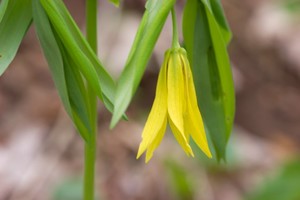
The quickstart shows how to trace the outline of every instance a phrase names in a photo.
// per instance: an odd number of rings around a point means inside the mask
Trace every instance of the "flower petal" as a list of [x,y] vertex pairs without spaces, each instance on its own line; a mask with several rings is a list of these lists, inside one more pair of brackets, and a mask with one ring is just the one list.
[[157,86],[155,99],[149,115],[142,134],[142,138],[143,138],[138,151],[137,158],[139,158],[144,152],[148,147],[151,143],[152,144],[156,137],[159,137],[159,133],[166,130],[162,130],[162,128],[167,118],[167,80],[166,82],[167,74],[167,62],[168,52],[166,55],[165,62],[164,62],[159,74]]
[[193,151],[192,150],[189,144],[186,139],[186,138],[182,132],[181,133],[170,118],[169,119],[169,123],[174,136],[182,148],[188,156],[190,156],[194,157]]
[[172,52],[173,55],[171,55],[168,64],[167,78],[168,100],[168,112],[170,117],[174,124],[181,133],[184,133],[183,115],[184,103],[184,80],[182,70],[180,64],[180,57],[173,54],[177,54],[176,52]]
[[200,149],[210,158],[212,157],[208,144],[205,131],[203,122],[198,105],[197,100],[194,84],[193,80],[193,76],[186,56],[181,55],[181,60],[184,66],[185,72],[185,80],[187,87],[186,97],[187,105],[187,112],[186,117],[184,121],[186,130],[192,137],[195,142]]
[[191,149],[189,144],[185,135],[184,128],[183,113],[185,113],[185,109],[184,84],[184,79],[181,62],[180,57],[178,54],[178,48],[171,53],[168,66],[168,80],[167,84],[168,90],[168,106],[169,122],[173,133],[175,137],[181,146],[188,155],[193,155],[192,149]]
[[163,126],[161,128],[153,141],[148,147],[146,155],[146,159],[145,161],[146,163],[152,158],[154,150],[158,147],[162,140],[165,134],[167,123],[167,117],[166,117],[163,123]]

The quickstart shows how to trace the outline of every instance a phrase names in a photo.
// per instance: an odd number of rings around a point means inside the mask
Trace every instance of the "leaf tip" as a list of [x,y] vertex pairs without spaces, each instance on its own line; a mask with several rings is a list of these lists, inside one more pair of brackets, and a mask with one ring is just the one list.
[[109,128],[112,129],[115,127],[119,120],[119,119],[120,118],[115,115],[113,115]]
[[120,0],[109,0],[114,6],[119,7],[120,3]]

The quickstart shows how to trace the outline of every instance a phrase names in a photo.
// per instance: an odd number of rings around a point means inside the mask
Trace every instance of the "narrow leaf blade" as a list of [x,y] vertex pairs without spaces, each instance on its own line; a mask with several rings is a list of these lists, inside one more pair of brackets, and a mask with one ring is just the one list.
[[209,0],[211,1],[203,0],[197,0],[202,2],[206,7],[210,13],[214,16],[215,20],[217,23],[219,27],[225,42],[227,44],[230,42],[232,35],[231,31],[225,16],[220,0]]
[[89,141],[89,133],[91,129],[90,124],[88,118],[86,101],[84,99],[84,85],[83,80],[81,80],[77,72],[72,70],[73,68],[69,67],[73,64],[69,62],[69,59],[64,50],[59,40],[57,40],[55,32],[53,32],[51,25],[47,16],[44,10],[40,4],[39,0],[33,0],[32,4],[33,6],[33,16],[37,34],[42,48],[45,56],[49,65],[52,76],[60,97],[67,112],[74,123],[77,129],[84,140]]
[[194,79],[197,92],[199,106],[202,112],[202,115],[216,154],[217,159],[225,159],[226,145],[231,132],[234,114],[234,104],[235,104],[233,83],[229,59],[226,48],[226,43],[225,38],[229,36],[224,36],[219,24],[216,20],[210,4],[206,1],[194,0],[188,0],[184,10],[183,25],[183,32],[185,44],[193,71]]
[[9,0],[2,0],[0,3],[0,22],[1,22],[4,15],[6,11]]
[[107,108],[111,111],[113,111],[114,94],[115,88],[115,84],[113,80],[107,72],[91,48],[86,41],[81,32],[72,18],[65,6],[61,0],[41,0],[41,2],[48,15],[51,22],[71,58],[77,65],[85,78],[89,83],[97,95],[104,103]]
[[109,2],[110,2],[116,6],[118,7],[120,3],[120,0],[109,0]]
[[1,18],[0,25],[0,75],[2,75],[12,61],[15,56],[23,38],[27,30],[31,23],[32,19],[32,15],[31,0],[16,0],[6,1],[6,0],[2,2],[1,1],[0,20]]
[[147,62],[149,61],[150,57],[159,35],[170,11],[174,4],[176,0],[148,0],[146,6],[146,10],[143,17],[137,32],[134,42],[132,46],[124,69],[122,73],[118,82],[116,94],[115,104],[115,108],[112,119],[111,124],[113,128],[120,119],[122,115],[126,110],[132,98],[136,91],[146,67]]

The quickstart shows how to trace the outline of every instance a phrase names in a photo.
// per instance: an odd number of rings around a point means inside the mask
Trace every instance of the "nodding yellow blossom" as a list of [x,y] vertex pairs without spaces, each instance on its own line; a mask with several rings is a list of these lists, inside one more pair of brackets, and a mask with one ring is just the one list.
[[177,141],[188,156],[194,156],[193,152],[189,144],[190,135],[191,136],[199,148],[210,158],[212,157],[208,144],[201,115],[198,106],[192,74],[187,57],[186,51],[182,48],[174,48],[168,50],[165,54],[165,58],[159,74],[155,99],[142,134],[142,141],[139,147],[137,158],[139,158],[147,149],[146,158],[147,163],[153,155],[154,150],[158,147],[165,133],[166,127],[168,122]]

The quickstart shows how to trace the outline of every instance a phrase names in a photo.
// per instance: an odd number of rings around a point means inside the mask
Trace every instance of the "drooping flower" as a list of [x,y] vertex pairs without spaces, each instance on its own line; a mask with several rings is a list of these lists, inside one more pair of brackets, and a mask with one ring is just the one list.
[[210,158],[212,157],[208,144],[200,111],[197,103],[197,99],[192,74],[186,52],[183,48],[174,48],[168,50],[165,54],[165,58],[159,74],[156,91],[156,94],[154,102],[143,131],[142,136],[142,141],[139,147],[137,158],[139,158],[146,150],[146,163],[150,160],[153,155],[154,150],[158,147],[162,140],[166,130],[167,122],[168,122],[177,141],[188,156],[194,156],[194,155],[189,143],[191,137],[202,151]]

